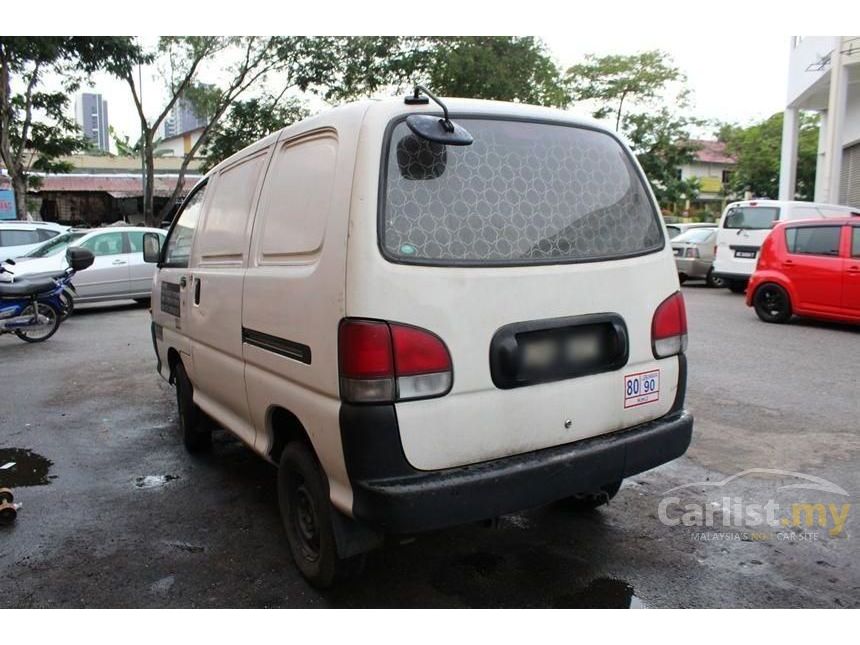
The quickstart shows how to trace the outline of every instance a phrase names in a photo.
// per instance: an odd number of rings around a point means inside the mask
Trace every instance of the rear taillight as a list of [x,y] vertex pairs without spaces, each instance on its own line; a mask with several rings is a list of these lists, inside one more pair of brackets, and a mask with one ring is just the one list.
[[699,253],[698,248],[692,247],[688,247],[685,251],[685,257],[692,258],[697,258],[699,257]]
[[683,296],[680,292],[676,292],[660,304],[654,314],[652,322],[652,348],[655,358],[663,358],[682,353],[687,349],[687,324],[685,304]]
[[341,396],[345,401],[360,403],[381,403],[442,396],[450,390],[453,378],[451,358],[446,346],[440,338],[427,330],[401,324],[359,319],[346,319],[341,322],[339,334],[340,380]]

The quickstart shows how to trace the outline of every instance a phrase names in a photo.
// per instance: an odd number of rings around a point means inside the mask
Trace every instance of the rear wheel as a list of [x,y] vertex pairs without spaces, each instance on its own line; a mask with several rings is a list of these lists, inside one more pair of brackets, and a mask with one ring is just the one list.
[[687,281],[688,277],[686,274],[681,273],[677,276],[679,277],[679,282],[680,284],[684,284]]
[[211,431],[206,414],[193,402],[193,387],[181,362],[175,367],[175,382],[180,430],[186,450],[191,453],[196,453],[208,449],[211,445]]
[[732,280],[727,283],[728,288],[732,293],[741,294],[745,292],[747,286],[747,282],[742,280]]
[[759,318],[763,321],[771,323],[783,323],[789,320],[792,314],[790,299],[789,295],[783,287],[773,283],[765,283],[756,289],[753,299],[753,303],[755,311]]
[[567,509],[578,512],[592,510],[608,503],[618,493],[623,480],[619,480],[603,486],[599,490],[563,499],[562,503]]
[[287,445],[281,456],[278,474],[278,497],[281,516],[293,558],[302,575],[317,588],[328,588],[337,580],[347,578],[360,572],[364,562],[363,554],[344,559],[338,557],[334,533],[332,515],[337,512],[331,505],[327,481],[315,456],[305,443],[296,441]]
[[726,281],[723,279],[714,275],[713,268],[708,271],[706,278],[706,283],[709,287],[714,288],[722,288],[726,286]]
[[53,335],[59,327],[61,320],[61,316],[60,312],[48,303],[39,302],[34,305],[32,304],[26,307],[22,312],[21,316],[37,316],[36,324],[25,329],[19,329],[15,330],[15,334],[21,339],[27,342],[33,343],[45,341]]
[[61,319],[64,320],[70,316],[74,310],[74,296],[68,291],[64,289],[59,296],[59,298],[61,305]]

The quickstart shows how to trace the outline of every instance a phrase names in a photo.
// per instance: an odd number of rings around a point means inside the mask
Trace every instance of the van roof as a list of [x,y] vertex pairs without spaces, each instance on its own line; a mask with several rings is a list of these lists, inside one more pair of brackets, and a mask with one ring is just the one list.
[[[326,110],[281,129],[254,143],[221,162],[207,173],[206,177],[258,149],[268,146],[283,135],[292,136],[324,127],[336,127],[352,121],[358,128],[366,117],[389,120],[401,114],[418,113],[442,114],[441,108],[432,101],[428,104],[409,105],[404,102],[404,95],[382,99],[368,99],[348,103]],[[453,118],[460,114],[495,116],[529,120],[554,121],[584,126],[613,134],[611,130],[594,120],[564,110],[520,103],[474,99],[441,97]]]
[[853,207],[844,205],[795,200],[751,199],[732,202],[728,204],[726,208],[735,206],[746,207],[754,207],[758,206],[769,207],[779,207],[791,205],[807,206],[823,208],[831,208],[848,211],[852,211]]

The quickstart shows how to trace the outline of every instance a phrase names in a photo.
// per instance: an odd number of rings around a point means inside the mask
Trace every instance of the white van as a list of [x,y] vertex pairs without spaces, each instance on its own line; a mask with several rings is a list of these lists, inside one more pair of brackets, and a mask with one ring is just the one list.
[[775,224],[780,221],[803,219],[833,217],[845,217],[858,209],[847,206],[797,201],[759,200],[734,202],[727,205],[720,219],[717,237],[716,254],[713,269],[714,277],[723,280],[730,290],[736,293],[742,293],[746,288],[749,278],[755,270],[760,247]]
[[517,104],[451,99],[451,121],[416,91],[415,97],[347,104],[291,126],[241,151],[212,169],[186,198],[160,250],[157,236],[145,236],[145,258],[159,263],[152,294],[152,333],[160,374],[176,386],[181,430],[190,451],[208,446],[212,419],[278,467],[279,501],[289,545],[300,570],[313,583],[322,587],[357,567],[363,552],[378,544],[384,534],[409,534],[493,517],[563,499],[578,507],[599,505],[617,493],[622,479],[681,456],[690,442],[693,419],[683,408],[686,378],[686,316],[672,254],[655,200],[634,157],[612,132],[561,111]]

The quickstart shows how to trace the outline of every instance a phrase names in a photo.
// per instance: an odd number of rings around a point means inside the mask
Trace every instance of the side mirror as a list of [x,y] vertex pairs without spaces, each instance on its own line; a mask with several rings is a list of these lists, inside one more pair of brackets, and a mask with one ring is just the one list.
[[160,261],[161,249],[161,238],[157,233],[147,232],[143,236],[143,258],[146,263],[157,263]]
[[94,260],[94,255],[90,250],[79,247],[68,247],[66,251],[66,258],[69,265],[75,272],[84,270],[93,264]]

